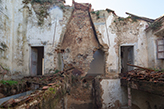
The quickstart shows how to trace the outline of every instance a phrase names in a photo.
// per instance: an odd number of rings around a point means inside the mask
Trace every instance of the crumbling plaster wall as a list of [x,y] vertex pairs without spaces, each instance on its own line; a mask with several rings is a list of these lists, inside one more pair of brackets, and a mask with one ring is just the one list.
[[[97,18],[97,14],[92,13],[91,16],[99,39],[101,44],[104,45],[108,45],[109,48],[107,52],[109,53],[108,57],[106,61],[106,65],[108,74],[119,73],[120,73],[121,69],[121,57],[120,50],[121,46],[134,46],[134,64],[146,67],[148,67],[148,63],[147,46],[147,39],[144,29],[146,28],[147,22],[140,20],[134,21],[130,18],[121,18],[115,15],[114,12],[108,12],[104,10],[100,10],[99,13],[99,18]],[[108,36],[109,38],[109,43],[108,40]],[[105,14],[105,18],[104,16]]]
[[11,26],[12,28],[13,24],[12,20],[13,16],[12,11],[13,13],[13,7],[12,5],[13,1],[0,0],[0,65],[4,68],[8,70],[12,69],[12,57],[11,53],[12,49],[12,31]]
[[117,109],[125,105],[127,105],[127,100],[128,102],[127,96],[128,98],[127,94],[127,90],[126,88],[121,86],[120,84],[120,80],[118,79],[109,79],[105,77],[106,78],[98,76],[94,79],[93,83],[93,87],[94,91],[93,89],[94,100],[95,106],[99,108],[97,109]]
[[[71,19],[69,23],[60,48],[64,50],[63,56],[63,60],[65,69],[69,68],[71,66],[75,67],[79,72],[81,74],[83,74],[83,76],[88,72],[90,64],[93,59],[93,55],[95,51],[99,48],[99,42],[98,42],[94,33],[90,19],[89,11],[90,5],[91,4],[88,4],[74,3],[74,10]],[[75,72],[77,72],[76,70]]]
[[[147,23],[147,22],[141,20],[133,21],[133,19],[128,17],[129,18],[123,18],[116,16],[114,12],[110,12],[105,10],[99,10],[99,12],[95,10],[95,13],[91,12],[91,14],[92,20],[96,30],[97,36],[100,42],[100,44],[107,48],[107,49],[103,50],[105,51],[107,55],[106,62],[106,67],[107,73],[106,78],[101,80],[100,82],[102,93],[101,97],[102,101],[102,108],[107,109],[105,108],[113,109],[117,108],[123,105],[126,105],[128,101],[127,98],[127,90],[124,88],[120,86],[120,80],[116,78],[118,78],[118,73],[121,73],[121,46],[134,46],[134,64],[137,65],[141,66],[148,67],[148,63],[147,44],[147,38],[144,30],[145,30]],[[108,39],[109,36],[109,41]]]
[[157,56],[157,47],[156,40],[159,39],[164,38],[162,36],[158,36],[154,34],[153,30],[149,29],[151,30],[146,31],[147,40],[148,44],[147,51],[148,49],[148,55],[149,53],[148,58],[148,67],[150,68],[163,69],[164,67],[164,60],[162,59],[158,59]]
[[[43,26],[39,27],[37,23],[38,23],[36,19],[37,19],[35,15],[30,18],[28,22],[29,22],[28,27],[28,31],[27,35],[30,46],[44,46],[44,55],[45,69],[45,73],[48,73],[50,69],[51,70],[58,67],[57,62],[57,53],[54,51],[57,46],[59,41],[60,41],[60,37],[63,31],[63,28],[67,26],[66,25],[72,12],[72,8],[70,7],[66,7],[68,8],[64,10],[64,14],[63,11],[61,9],[56,7],[57,8],[52,8],[50,11],[50,17],[49,15],[47,19],[45,19],[44,24]],[[54,41],[53,43],[53,39],[54,37]],[[34,35],[35,33],[35,37]]]
[[127,95],[126,91],[127,91],[125,88],[121,87],[120,80],[118,79],[104,79],[100,82],[102,89],[103,92],[102,97],[102,109],[115,109],[119,108],[119,107],[127,104]]
[[[45,9],[46,12],[49,13],[47,16],[43,17],[44,21],[40,25],[39,22],[39,16],[36,9],[39,11],[40,7],[45,4],[33,3],[35,4],[27,3],[23,3],[24,0],[15,0],[10,3],[6,2],[8,1],[2,3],[3,9],[6,5],[6,8],[10,7],[10,10],[4,9],[10,18],[6,18],[6,16],[2,14],[1,13],[2,19],[1,17],[2,22],[1,23],[6,26],[3,27],[6,27],[1,29],[1,33],[2,41],[4,41],[8,47],[6,51],[2,51],[1,58],[2,62],[1,60],[0,62],[10,68],[11,71],[13,75],[17,75],[22,76],[30,75],[30,69],[31,47],[40,46],[44,46],[44,65],[45,73],[49,73],[49,71],[55,69],[53,68],[57,68],[57,53],[54,51],[59,41],[62,32],[63,32],[72,13],[72,7],[65,7],[64,5],[63,9],[61,9],[55,5],[57,3],[52,4],[47,4],[46,6],[48,5],[48,9]],[[53,43],[53,37],[55,37],[54,42],[54,46]],[[56,33],[55,31],[56,28]],[[10,61],[5,61],[8,60]]]

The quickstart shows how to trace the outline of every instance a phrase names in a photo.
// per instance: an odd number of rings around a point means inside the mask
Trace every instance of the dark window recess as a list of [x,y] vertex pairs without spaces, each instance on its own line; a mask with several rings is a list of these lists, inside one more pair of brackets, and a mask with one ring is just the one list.
[[157,58],[160,59],[164,59],[164,38],[160,39],[157,39],[156,43],[157,45]]

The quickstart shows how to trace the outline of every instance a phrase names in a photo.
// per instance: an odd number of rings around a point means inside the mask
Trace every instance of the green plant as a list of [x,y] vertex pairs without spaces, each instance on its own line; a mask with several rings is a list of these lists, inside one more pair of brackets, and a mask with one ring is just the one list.
[[63,9],[66,7],[63,5],[61,5],[60,8]]
[[9,80],[1,80],[0,83],[5,84],[3,85],[7,84],[11,85],[10,86],[18,84],[18,82],[17,81]]
[[131,16],[129,16],[125,19],[131,18]]
[[135,16],[131,17],[132,18],[132,22],[137,22],[137,19],[140,19],[137,17],[133,17]]
[[90,12],[93,14],[95,14],[95,11]]
[[162,25],[162,22],[161,21],[157,21],[157,22],[152,23],[149,27],[154,30],[158,30]]
[[164,73],[164,69],[154,68],[147,68],[156,72],[159,72]]
[[61,71],[57,69],[56,69],[54,73],[55,74]]
[[49,88],[48,90],[53,92],[54,95],[56,92],[54,88],[50,87]]
[[51,87],[50,86],[48,90],[52,91],[56,90],[55,89]]
[[97,19],[101,18],[99,16],[100,12],[98,10],[96,13]]
[[124,21],[124,18],[123,17],[119,17],[118,20],[120,21]]
[[52,0],[32,0],[31,4],[32,3],[34,3],[34,2],[43,4],[43,3],[47,2],[52,3]]
[[101,17],[97,16],[97,20],[98,19]]
[[99,16],[100,12],[98,11],[97,10],[96,15]]

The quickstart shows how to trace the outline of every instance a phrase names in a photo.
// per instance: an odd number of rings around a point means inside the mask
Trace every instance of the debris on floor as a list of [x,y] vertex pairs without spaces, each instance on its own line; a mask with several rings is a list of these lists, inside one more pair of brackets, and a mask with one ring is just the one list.
[[129,81],[132,80],[140,80],[144,81],[159,82],[164,82],[164,71],[162,70],[158,70],[146,68],[137,66],[134,67],[138,67],[141,69],[137,69],[127,72],[129,73],[124,74],[120,74],[121,78],[121,79],[125,79]]

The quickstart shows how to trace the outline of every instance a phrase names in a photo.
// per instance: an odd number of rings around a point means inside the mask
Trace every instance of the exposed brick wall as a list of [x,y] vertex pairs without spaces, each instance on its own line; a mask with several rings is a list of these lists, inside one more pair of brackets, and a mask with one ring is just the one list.
[[99,45],[99,44],[94,33],[91,23],[89,15],[89,10],[91,6],[90,4],[84,4],[74,3],[74,9],[71,20],[70,21],[68,25],[67,30],[64,37],[61,47],[61,49],[64,49],[63,58],[64,63],[65,67],[66,68],[70,66],[73,66],[78,69],[81,73],[86,74],[89,69],[90,64],[93,58],[93,56],[94,52],[98,49]]

